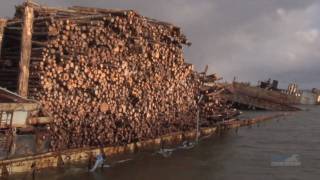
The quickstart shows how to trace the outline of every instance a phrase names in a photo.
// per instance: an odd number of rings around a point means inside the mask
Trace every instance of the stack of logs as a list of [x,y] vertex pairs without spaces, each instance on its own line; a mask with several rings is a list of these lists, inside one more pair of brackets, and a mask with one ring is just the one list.
[[[200,90],[201,80],[191,65],[184,62],[183,51],[183,46],[189,44],[179,28],[169,24],[144,17],[131,10],[125,11],[78,7],[74,7],[67,9],[56,9],[31,4],[34,10],[31,59],[30,64],[29,97],[38,100],[43,106],[45,112],[54,118],[54,122],[49,127],[51,134],[51,151],[65,149],[95,146],[120,145],[148,139],[175,132],[193,130],[196,126],[197,103]],[[19,44],[21,40],[23,14],[26,4],[17,7],[15,19],[9,21],[6,28],[2,58],[6,60],[6,67],[14,72],[19,66]],[[209,105],[207,111],[214,113],[225,109],[224,104],[219,103],[219,107],[214,104]],[[9,75],[10,83],[15,82],[16,76]],[[12,85],[11,89],[16,88]]]
[[223,99],[223,94],[225,94],[227,90],[226,90],[224,85],[221,85],[216,83],[220,78],[217,77],[215,73],[211,75],[207,76],[203,75],[199,77],[202,83],[200,86],[200,96],[203,96],[201,101],[198,104],[200,108],[200,112],[201,126],[206,127],[208,127],[213,126],[222,121],[224,121],[232,119],[239,115],[240,113],[238,110],[232,107],[232,103],[228,102],[228,100],[224,98]]

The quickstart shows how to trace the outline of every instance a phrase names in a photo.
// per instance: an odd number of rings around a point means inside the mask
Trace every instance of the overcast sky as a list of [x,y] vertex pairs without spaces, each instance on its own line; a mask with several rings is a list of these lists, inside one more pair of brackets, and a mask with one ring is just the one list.
[[[320,87],[320,0],[37,0],[36,2],[47,5],[64,7],[74,5],[88,6],[110,8],[136,9],[140,14],[176,24],[181,27],[188,38],[193,44],[190,48],[186,48],[186,61],[196,65],[197,70],[202,70],[208,64],[210,73],[216,72],[226,80],[231,81],[235,75],[240,80],[255,83],[259,80],[265,80],[269,78],[278,79],[284,88],[290,82],[295,81],[305,88]],[[14,12],[14,5],[19,4],[23,0],[0,0],[0,15],[4,17],[12,17]]]

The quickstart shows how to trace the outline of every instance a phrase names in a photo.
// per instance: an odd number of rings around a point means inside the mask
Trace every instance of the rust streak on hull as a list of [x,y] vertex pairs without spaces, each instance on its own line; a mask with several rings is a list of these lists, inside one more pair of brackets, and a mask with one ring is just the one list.
[[[64,151],[57,153],[48,153],[25,157],[12,159],[2,160],[0,162],[1,167],[1,171],[7,169],[11,174],[15,173],[32,172],[32,165],[35,165],[36,169],[53,168],[61,166],[63,164],[82,162],[88,161],[90,157],[94,157],[103,151],[104,154],[108,156],[152,150],[157,150],[163,145],[167,146],[171,145],[175,145],[183,141],[188,140],[194,140],[196,137],[196,131],[190,132],[182,132],[168,135],[158,138],[135,143],[133,143],[122,146],[109,147],[92,149],[77,149]],[[218,127],[212,127],[202,128],[200,131],[200,137],[207,137],[216,133],[217,129],[226,130],[243,126],[247,126],[255,124],[264,121],[288,115],[287,113],[280,113],[274,115],[264,116],[260,116],[252,119],[242,120],[231,120],[219,125]]]

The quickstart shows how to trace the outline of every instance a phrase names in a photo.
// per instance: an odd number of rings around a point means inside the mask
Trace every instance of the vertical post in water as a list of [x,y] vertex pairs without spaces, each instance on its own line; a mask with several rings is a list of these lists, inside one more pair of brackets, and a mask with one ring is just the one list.
[[202,101],[203,97],[203,95],[200,95],[200,99],[199,97],[197,108],[198,106],[197,113],[197,120],[196,135],[196,142],[197,144],[199,140],[199,136],[200,122],[200,102]]
[[25,4],[23,22],[23,27],[21,41],[21,48],[20,57],[19,70],[20,70],[18,82],[18,94],[24,97],[28,97],[28,91],[29,71],[29,67],[31,55],[32,45],[32,41],[33,21],[34,15],[33,8],[28,1]]
[[200,109],[198,105],[197,116],[197,123],[196,136],[196,143],[198,143],[199,139],[199,128],[200,114]]

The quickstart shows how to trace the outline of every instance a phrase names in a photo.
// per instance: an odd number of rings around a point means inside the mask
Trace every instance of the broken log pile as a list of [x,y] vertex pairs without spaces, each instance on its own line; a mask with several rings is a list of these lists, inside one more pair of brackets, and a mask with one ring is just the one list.
[[[120,145],[158,137],[162,135],[182,131],[189,131],[196,127],[196,113],[198,109],[197,100],[201,88],[200,78],[194,70],[192,65],[185,63],[183,55],[183,45],[190,45],[178,27],[169,24],[144,17],[131,10],[111,10],[94,8],[74,7],[67,9],[49,8],[27,3],[17,7],[15,18],[8,21],[4,34],[3,59],[0,81],[1,85],[17,91],[17,81],[19,73],[19,62],[21,58],[20,45],[26,6],[30,6],[33,10],[31,52],[29,70],[30,70],[28,88],[29,97],[38,100],[43,105],[44,111],[55,120],[49,127],[51,134],[51,151],[94,146]],[[220,114],[220,121],[226,117],[224,112],[221,116],[220,110],[229,111],[222,101],[206,100],[211,103],[206,110],[212,114]]]
[[200,80],[202,83],[200,87],[200,95],[203,95],[202,99],[199,103],[201,124],[202,127],[211,127],[215,125],[217,123],[225,120],[229,120],[239,115],[240,113],[237,109],[233,108],[232,107],[232,103],[229,102],[222,96],[226,91],[225,87],[220,85],[216,83],[221,78],[218,78],[216,74],[213,74],[208,76],[204,75],[205,76],[200,76]]

